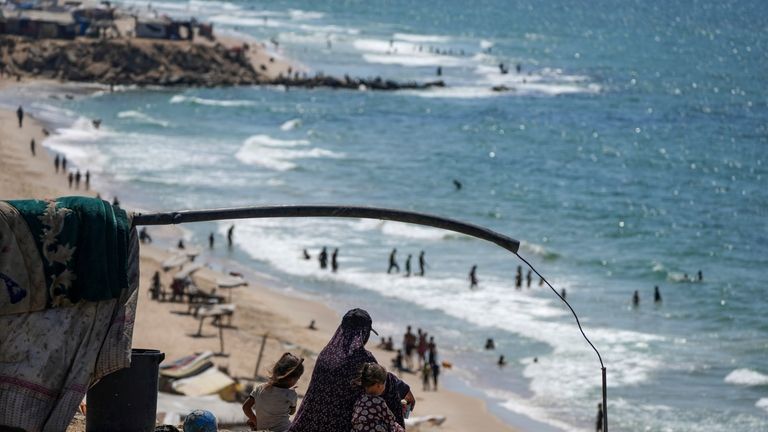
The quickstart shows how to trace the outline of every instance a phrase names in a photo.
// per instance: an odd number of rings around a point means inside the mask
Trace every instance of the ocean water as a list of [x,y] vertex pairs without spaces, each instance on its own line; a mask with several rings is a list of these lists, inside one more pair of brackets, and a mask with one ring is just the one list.
[[[267,204],[342,203],[402,208],[448,216],[485,226],[521,240],[521,253],[567,294],[608,368],[610,429],[636,431],[768,431],[768,290],[766,286],[768,214],[768,7],[761,1],[554,1],[406,2],[168,1],[151,3],[159,12],[213,21],[218,31],[258,40],[276,39],[275,55],[297,59],[306,72],[423,81],[434,79],[439,65],[448,88],[388,93],[250,87],[230,89],[123,89],[70,99],[34,94],[2,96],[9,106],[20,98],[38,114],[61,127],[45,144],[94,174],[95,187],[118,192],[122,201],[153,211]],[[319,296],[340,312],[352,305],[371,310],[378,330],[398,341],[406,323],[435,335],[443,359],[454,362],[453,385],[485,398],[494,412],[507,422],[533,430],[591,430],[600,396],[600,365],[563,304],[534,280],[531,289],[513,289],[517,259],[492,245],[447,232],[388,221],[307,219],[236,221],[236,248],[231,257],[292,288]],[[387,256],[396,246],[400,263],[424,249],[429,267],[425,278],[386,274]],[[305,247],[315,256],[321,247],[340,248],[340,272],[334,275],[299,257]],[[223,235],[230,223],[187,225],[189,240],[203,243],[211,230]],[[477,263],[480,289],[468,290],[467,272]],[[663,304],[652,303],[653,286],[660,286]],[[482,350],[487,337],[496,339],[496,351]],[[494,366],[500,353],[510,361],[504,370]],[[634,290],[640,292],[641,306],[630,306]],[[89,118],[103,118],[102,129],[94,130]],[[703,282],[685,280],[701,269]],[[147,1],[122,4],[146,10]],[[495,93],[490,87],[502,85],[513,90]],[[501,75],[497,64],[504,63],[511,72]]]

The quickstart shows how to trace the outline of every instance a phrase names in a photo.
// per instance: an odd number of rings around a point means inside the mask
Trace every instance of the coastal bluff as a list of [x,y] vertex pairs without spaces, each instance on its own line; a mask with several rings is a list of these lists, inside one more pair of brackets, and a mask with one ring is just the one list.
[[421,83],[386,80],[379,77],[367,79],[321,75],[309,76],[297,73],[275,76],[264,71],[266,67],[257,68],[253,60],[249,58],[247,45],[233,48],[220,44],[133,38],[96,39],[78,38],[74,40],[37,39],[20,36],[1,35],[0,40],[0,69],[4,74],[21,77],[35,77],[77,82],[89,82],[113,85],[164,86],[199,86],[282,85],[287,87],[385,90],[422,89],[445,86],[443,81]]

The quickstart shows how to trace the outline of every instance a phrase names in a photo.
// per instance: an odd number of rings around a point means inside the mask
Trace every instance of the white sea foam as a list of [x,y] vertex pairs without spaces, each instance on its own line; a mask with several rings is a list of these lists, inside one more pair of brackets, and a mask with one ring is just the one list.
[[108,161],[107,157],[96,148],[95,144],[112,135],[112,132],[103,127],[97,129],[92,123],[91,119],[80,117],[69,127],[58,129],[43,141],[43,145],[57,153],[65,155],[74,165],[81,167],[86,167],[93,172],[101,169]]
[[212,16],[208,19],[212,22],[217,24],[246,27],[267,27],[274,28],[287,26],[288,24],[282,21],[276,19],[256,16],[221,14]]
[[393,36],[394,39],[399,40],[423,44],[424,43],[445,43],[450,41],[452,39],[448,36],[432,35],[426,35],[403,33],[395,33]]
[[447,55],[442,55],[428,52],[422,48],[422,52],[418,50],[418,45],[412,42],[394,41],[388,41],[376,39],[358,39],[353,42],[354,48],[364,53],[363,58],[367,63],[386,64],[393,64],[410,67],[440,66],[447,67],[458,67],[468,64],[469,59]]
[[239,160],[247,164],[256,165],[275,171],[286,171],[296,168],[297,164],[293,161],[297,159],[320,158],[344,158],[343,154],[320,148],[305,148],[298,149],[294,147],[307,147],[310,143],[305,140],[280,140],[264,135],[254,135],[247,139],[236,155]]
[[379,231],[389,236],[395,236],[405,238],[420,240],[440,240],[445,238],[449,235],[448,231],[432,228],[416,226],[398,222],[373,220],[371,219],[360,219],[351,227],[357,231]]
[[301,119],[295,118],[297,119],[292,119],[285,122],[281,125],[280,129],[284,131],[287,131],[295,129],[301,126]]
[[767,413],[768,411],[768,398],[762,398],[758,400],[755,405],[756,407],[764,409]]
[[169,122],[161,120],[156,119],[146,114],[139,111],[131,110],[126,111],[122,111],[118,113],[117,118],[130,119],[134,120],[138,122],[156,125],[164,127],[169,127]]
[[254,106],[256,102],[247,100],[223,100],[207,99],[198,97],[181,95],[175,95],[170,99],[170,103],[175,104],[179,104],[184,103],[210,106],[229,107],[237,107]]
[[481,49],[486,50],[489,48],[492,48],[494,45],[494,43],[490,41],[483,39],[479,42],[479,44]]
[[746,386],[763,386],[768,385],[768,375],[763,374],[747,368],[740,368],[742,369],[737,369],[729,373],[724,380],[726,383]]
[[296,9],[289,9],[288,13],[291,19],[296,20],[314,20],[323,18],[325,15],[324,13],[315,11],[307,11]]

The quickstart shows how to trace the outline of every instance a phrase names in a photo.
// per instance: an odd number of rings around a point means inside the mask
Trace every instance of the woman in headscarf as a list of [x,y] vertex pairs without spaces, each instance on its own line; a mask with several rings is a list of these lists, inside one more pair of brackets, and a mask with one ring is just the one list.
[[[289,432],[349,432],[352,426],[351,422],[354,404],[364,391],[353,382],[363,364],[369,362],[376,362],[374,356],[364,348],[372,330],[372,321],[368,313],[361,309],[353,309],[346,313],[340,325],[332,338],[317,358],[309,386],[293,422]],[[388,372],[385,391],[381,396],[384,400],[400,425],[404,425],[401,400],[405,399],[412,409],[415,405],[415,400],[408,385],[392,374]]]

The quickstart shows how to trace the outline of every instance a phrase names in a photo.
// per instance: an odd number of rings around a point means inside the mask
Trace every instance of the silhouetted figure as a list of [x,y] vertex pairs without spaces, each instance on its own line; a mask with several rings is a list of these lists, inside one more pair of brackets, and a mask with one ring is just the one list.
[[120,202],[117,196],[116,195],[113,199],[112,204],[114,206],[120,206]]
[[683,280],[687,282],[691,280],[690,279],[687,273],[684,273]]
[[500,63],[499,65],[499,69],[501,74],[504,75],[508,73],[508,69],[505,67],[504,63]]
[[23,124],[24,115],[24,111],[22,107],[23,106],[19,106],[16,112],[18,120],[19,128],[22,128]]
[[429,342],[427,346],[428,350],[428,362],[431,364],[437,364],[437,350],[435,341],[433,336],[430,336]]
[[469,275],[470,285],[470,289],[475,289],[478,285],[478,281],[476,275],[476,273],[477,265],[473,265],[470,271]]
[[436,363],[431,363],[430,366],[432,374],[433,387],[433,391],[437,391],[438,389],[438,379],[440,371],[440,365]]
[[395,247],[391,252],[389,258],[389,264],[387,272],[389,275],[394,268],[395,270],[398,274],[400,270],[399,266],[396,261],[396,254],[397,250]]
[[62,171],[65,172],[66,172],[67,168],[67,161],[66,156],[62,156],[62,163],[61,161]]
[[407,257],[405,264],[405,277],[410,277],[411,275],[411,262],[412,256],[410,253]]
[[321,270],[322,269],[326,269],[327,267],[327,263],[328,257],[327,248],[325,247],[324,246],[318,257],[319,262]]
[[544,278],[542,277],[540,277],[539,284],[540,287],[544,285]]
[[215,233],[211,232],[208,237],[209,249],[213,249],[214,247],[215,239],[214,234]]
[[495,349],[495,343],[493,339],[492,338],[488,338],[486,341],[485,348],[487,350],[491,350]]
[[596,432],[602,432],[603,430],[603,412],[602,403],[598,403],[598,410],[596,420]]
[[561,297],[565,300],[567,297],[567,293],[565,288],[562,288],[560,294]]
[[639,298],[639,294],[637,290],[635,290],[633,294],[632,301],[633,306],[637,307],[639,304],[640,299]]
[[313,319],[308,326],[308,329],[315,330],[317,329],[315,323],[317,322]]
[[522,267],[518,265],[515,278],[515,288],[519,290],[522,286]]
[[425,269],[427,265],[426,264],[424,256],[425,256],[425,252],[423,250],[420,252],[419,259],[419,276],[424,276],[425,274]]
[[102,122],[102,120],[100,119],[95,119],[91,121],[95,129],[99,129]]
[[521,73],[522,67],[520,63],[517,63],[515,67],[518,74]]
[[463,185],[462,184],[459,180],[454,179],[453,182],[454,186],[457,191],[462,189]]
[[180,249],[185,249],[185,245],[183,239],[180,239],[177,244],[177,248]]
[[527,288],[530,288],[532,279],[532,272],[533,271],[529,270],[526,276]]
[[58,154],[57,154],[54,161],[55,171],[58,175],[59,172],[60,164],[60,158]]
[[308,253],[307,249],[303,249],[303,259],[306,260],[310,260],[311,258],[310,254]]
[[85,174],[85,189],[88,190],[90,189],[90,172],[87,170]]
[[139,232],[139,238],[141,243],[149,243],[153,242],[151,237],[148,233],[146,227],[143,227]]
[[442,68],[439,66],[438,66],[436,71],[436,75],[439,76],[443,75],[442,74]]
[[654,289],[654,302],[658,303],[662,302],[662,298],[658,286],[655,286]]
[[79,169],[76,171],[75,178],[75,185],[76,189],[79,189],[81,180],[81,173]]
[[338,268],[337,255],[338,257],[338,248],[335,248],[333,254],[332,252],[331,260],[331,264],[332,272],[337,272]]
[[506,366],[507,362],[504,355],[500,355],[499,360],[498,358],[497,364],[499,367],[503,367]]
[[36,156],[36,143],[34,138],[32,138],[30,142],[30,149],[32,156]]
[[68,175],[68,182],[69,190],[70,188],[71,190],[74,179],[74,176],[72,172],[69,172]]
[[227,233],[228,247],[231,248],[232,248],[233,243],[233,239],[234,225],[231,225],[228,230]]
[[701,270],[699,270],[697,274],[697,279],[699,282],[703,281],[703,274]]
[[393,351],[394,349],[393,341],[391,336],[387,338],[384,349],[388,351]]

